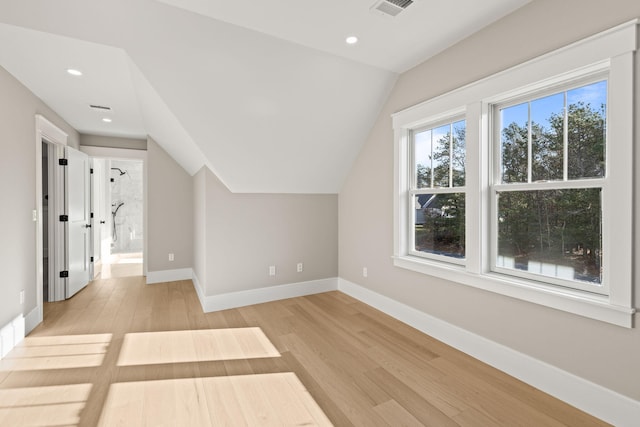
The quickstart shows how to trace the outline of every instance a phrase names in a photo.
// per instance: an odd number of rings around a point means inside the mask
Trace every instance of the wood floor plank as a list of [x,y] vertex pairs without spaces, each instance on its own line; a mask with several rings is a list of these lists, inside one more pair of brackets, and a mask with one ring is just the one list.
[[388,424],[400,427],[408,427],[421,425],[422,423],[409,412],[394,400],[389,400],[376,406],[374,410],[383,417]]
[[0,364],[0,425],[17,425],[53,422],[83,426],[109,425],[223,425],[244,426],[267,425],[406,426],[580,426],[597,427],[604,423],[446,345],[338,291],[204,314],[191,280],[147,285],[143,276],[96,280],[67,302],[45,304],[44,322]]
[[387,390],[395,401],[404,408],[424,425],[445,426],[455,426],[458,424],[438,408],[426,401],[417,393],[408,386],[383,368],[379,368],[367,373],[372,381],[385,385]]

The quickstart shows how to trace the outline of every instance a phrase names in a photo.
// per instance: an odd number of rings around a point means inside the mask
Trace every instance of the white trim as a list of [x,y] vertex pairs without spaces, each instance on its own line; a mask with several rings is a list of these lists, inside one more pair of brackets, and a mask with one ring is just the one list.
[[68,145],[68,134],[63,131],[51,122],[41,115],[36,115],[36,129],[41,140],[43,138],[50,142],[64,145]]
[[541,361],[436,318],[418,310],[341,278],[338,281],[338,290],[371,306],[431,336],[551,395],[577,408],[616,426],[635,426],[640,418],[640,402]]
[[[35,171],[36,175],[35,184],[36,233],[35,240],[36,292],[37,324],[43,321],[43,255],[44,251],[43,244],[43,210],[42,197],[43,193],[42,184],[42,145],[43,139],[58,146],[66,146],[68,142],[68,135],[42,115],[35,114]],[[55,254],[48,253],[50,262],[55,262]],[[57,283],[52,283],[50,286],[56,287]]]
[[194,274],[194,285],[204,311],[210,312],[240,307],[291,298],[338,290],[338,278],[329,278],[297,283],[287,284],[268,287],[208,296],[202,295],[202,291],[199,283]]
[[181,269],[168,270],[154,271],[149,271],[146,276],[146,283],[150,284],[168,282],[186,280],[192,279],[193,274],[191,268],[185,268]]
[[35,307],[24,319],[25,327],[25,336],[29,334],[40,323],[39,320],[42,316],[39,311],[39,307]]
[[25,335],[25,322],[22,313],[0,329],[0,359],[4,358],[8,353],[24,339]]
[[633,314],[637,311],[633,308],[612,304],[606,296],[559,288],[552,285],[545,286],[542,282],[533,284],[529,281],[512,276],[496,274],[478,274],[466,271],[459,266],[438,264],[424,260],[418,260],[414,257],[404,257],[393,257],[394,266],[425,274],[530,302],[586,317],[629,328],[633,328]]
[[[394,266],[430,275],[621,326],[632,328],[635,310],[633,300],[633,235],[628,230],[633,228],[633,169],[632,165],[634,117],[633,89],[635,82],[634,57],[638,42],[637,33],[639,20],[634,20],[609,30],[393,114],[394,148]],[[607,199],[603,201],[603,230],[605,266],[603,285],[609,287],[608,297],[596,296],[591,289],[577,291],[559,286],[549,286],[533,277],[522,279],[512,275],[494,273],[488,254],[496,254],[490,243],[497,229],[490,190],[503,187],[490,187],[489,177],[497,170],[491,165],[500,159],[491,156],[490,135],[492,127],[490,109],[491,104],[565,83],[572,79],[590,78],[605,71],[609,72],[609,139],[616,142],[607,149]],[[460,109],[465,110],[468,131],[466,144],[467,150],[466,268],[411,255],[409,235],[411,230],[409,199],[410,135],[413,130]],[[593,181],[575,182],[578,187],[593,187]],[[616,221],[610,220],[611,205],[616,207]],[[542,184],[546,188],[555,188],[562,184]],[[616,242],[614,251],[606,250],[613,246],[609,242]]]
[[80,150],[88,155],[88,156],[96,158],[114,159],[131,160],[146,160],[147,156],[147,151],[145,150],[105,147],[93,146],[80,146]]
[[206,311],[205,307],[206,299],[203,288],[202,288],[199,280],[194,269],[192,276],[192,281],[194,285],[199,301],[203,310],[203,312],[207,312]]

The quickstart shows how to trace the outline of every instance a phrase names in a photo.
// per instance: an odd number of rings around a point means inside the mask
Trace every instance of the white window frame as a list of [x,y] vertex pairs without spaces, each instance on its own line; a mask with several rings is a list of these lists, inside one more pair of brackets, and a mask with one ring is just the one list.
[[[565,92],[574,88],[609,79],[608,71],[609,67],[608,63],[602,63],[585,70],[580,70],[560,78],[553,82],[547,82],[551,85],[543,91],[532,92],[523,87],[522,92],[524,96],[503,100],[493,101],[490,106],[492,164],[493,168],[490,183],[491,229],[498,231],[497,193],[512,191],[575,189],[602,189],[602,224],[614,221],[613,205],[603,203],[610,188],[608,176],[610,164],[608,160],[609,151],[608,146],[611,141],[607,135],[607,147],[605,151],[605,176],[572,180],[568,179],[566,145],[564,157],[564,179],[542,182],[531,182],[531,176],[532,168],[530,155],[528,168],[529,182],[525,183],[502,183],[501,170],[501,147],[499,109],[533,100],[556,93]],[[492,232],[490,237],[491,241],[490,251],[491,271],[507,275],[518,276],[525,279],[534,280],[542,280],[547,283],[604,295],[609,295],[609,278],[605,277],[609,269],[611,251],[604,251],[603,260],[604,271],[601,285],[597,285],[584,282],[548,277],[525,271],[499,267],[497,261],[498,253],[498,232]],[[610,114],[607,110],[607,119]]]
[[[583,316],[630,328],[633,324],[633,238],[633,209],[634,83],[634,70],[638,20],[634,20],[500,73],[424,102],[392,115],[394,134],[394,265],[403,268]],[[609,288],[607,295],[560,287],[554,284],[493,272],[491,236],[497,225],[492,222],[492,197],[491,178],[493,173],[491,108],[495,104],[520,97],[527,92],[537,92],[592,75],[608,72],[608,125],[606,160],[606,179],[607,191],[603,193],[603,245],[606,258],[603,280]],[[409,251],[413,226],[409,210],[413,205],[409,194],[412,164],[410,144],[412,131],[430,123],[461,115],[466,117],[466,263],[462,265],[414,256]],[[604,212],[607,207],[616,205],[615,221],[611,221],[612,211]]]
[[[445,118],[440,117],[434,121],[427,121],[419,127],[412,128],[408,135],[409,141],[409,150],[410,164],[408,181],[409,185],[409,203],[415,203],[415,196],[421,194],[429,194],[440,195],[458,193],[464,193],[466,199],[466,179],[465,186],[457,187],[452,186],[451,180],[448,187],[437,187],[433,186],[418,189],[417,186],[415,168],[416,163],[414,138],[415,134],[422,131],[429,130],[445,125],[452,125],[457,122],[465,120],[464,112],[461,111],[456,114]],[[407,253],[413,256],[428,259],[460,265],[466,265],[466,258],[458,258],[426,252],[415,251],[415,234],[413,226],[407,236],[409,245]],[[415,211],[412,209],[407,209],[408,216],[407,222],[411,224],[415,224]],[[452,133],[450,144],[450,153],[453,146],[453,135]],[[433,184],[433,168],[431,172],[432,182]],[[453,158],[449,159],[451,165]]]

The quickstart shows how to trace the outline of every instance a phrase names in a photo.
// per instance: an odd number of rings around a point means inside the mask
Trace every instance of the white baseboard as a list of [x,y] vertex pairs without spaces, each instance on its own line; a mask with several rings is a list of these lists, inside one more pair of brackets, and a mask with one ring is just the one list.
[[579,409],[616,426],[636,426],[640,417],[640,402],[632,399],[541,361],[453,325],[356,284],[340,278],[338,282],[338,290],[359,300],[419,330],[551,395]]
[[234,308],[273,301],[337,290],[338,284],[338,278],[333,278],[323,279],[297,283],[281,285],[209,296],[205,296],[195,275],[194,276],[194,285],[204,311],[209,312]]
[[182,269],[168,270],[154,271],[150,271],[147,273],[146,280],[147,284],[152,284],[157,283],[177,281],[184,280],[188,280],[192,279],[192,268],[184,268]]
[[40,314],[39,307],[35,307],[25,318],[25,336],[29,334],[38,324],[42,322],[42,315]]
[[205,295],[204,290],[201,286],[200,282],[194,270],[192,274],[192,281],[202,308],[204,312],[208,312],[205,308],[205,303],[206,299]]
[[0,359],[4,358],[10,351],[24,339],[25,335],[25,322],[21,313],[20,315],[4,326],[0,330]]

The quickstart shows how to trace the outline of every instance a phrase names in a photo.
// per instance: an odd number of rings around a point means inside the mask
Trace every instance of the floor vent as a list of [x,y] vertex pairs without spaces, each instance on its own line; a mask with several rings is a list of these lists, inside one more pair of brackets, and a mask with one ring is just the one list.
[[388,16],[394,17],[404,10],[414,2],[413,0],[380,0],[375,3],[371,8],[372,11]]

